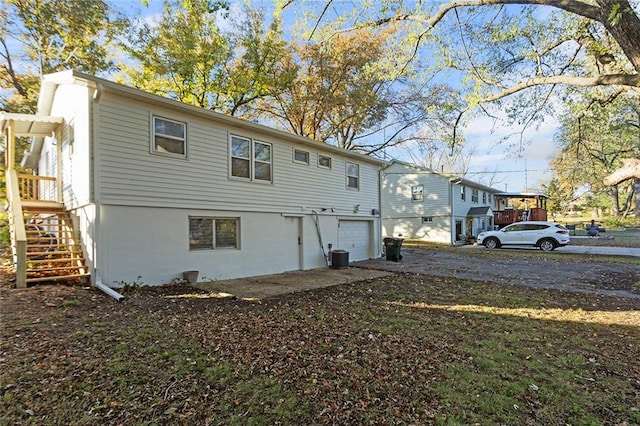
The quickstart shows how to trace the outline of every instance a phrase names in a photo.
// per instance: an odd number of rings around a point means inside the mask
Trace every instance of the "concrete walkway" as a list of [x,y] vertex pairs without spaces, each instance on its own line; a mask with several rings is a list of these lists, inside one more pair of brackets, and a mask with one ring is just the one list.
[[335,269],[325,267],[311,270],[286,272],[287,273],[209,282],[200,282],[193,285],[193,287],[212,293],[219,297],[233,297],[244,300],[260,300],[272,296],[343,284],[370,279],[374,279],[392,275],[394,272],[358,268],[354,267]]

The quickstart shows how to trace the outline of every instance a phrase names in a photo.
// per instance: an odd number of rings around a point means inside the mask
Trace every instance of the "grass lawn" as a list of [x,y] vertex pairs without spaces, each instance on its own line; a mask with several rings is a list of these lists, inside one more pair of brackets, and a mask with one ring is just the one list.
[[119,304],[92,290],[68,287],[43,287],[25,290],[0,289],[1,332],[0,349],[0,425],[28,424],[227,425],[397,424],[616,425],[640,424],[640,300],[613,298],[427,276],[398,274],[390,277],[273,298],[260,303],[216,298],[181,287],[135,289]]

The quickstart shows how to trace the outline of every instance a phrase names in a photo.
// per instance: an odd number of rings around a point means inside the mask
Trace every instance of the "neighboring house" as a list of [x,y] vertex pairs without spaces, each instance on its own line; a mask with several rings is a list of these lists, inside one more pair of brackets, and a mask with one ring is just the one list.
[[[7,166],[12,211],[55,203],[70,216],[73,233],[80,239],[84,268],[79,274],[112,288],[131,283],[161,284],[182,278],[184,271],[198,270],[200,280],[219,280],[325,267],[329,248],[348,250],[350,262],[373,258],[381,255],[379,180],[382,161],[302,137],[196,107],[74,71],[65,71],[43,77],[36,115],[0,113],[0,124],[11,147],[8,157],[15,158],[13,136],[34,136],[22,163],[38,176],[15,176],[12,163]],[[25,226],[27,235],[32,224],[54,216],[40,209]],[[19,241],[14,251],[18,267],[26,260]],[[53,230],[49,240],[59,244],[65,237]],[[19,271],[18,280],[38,281],[27,273]],[[53,223],[60,227],[65,220],[61,214]],[[24,193],[25,182],[33,189],[29,195]]]
[[455,176],[437,173],[429,169],[397,161],[393,161],[381,171],[382,232],[383,236],[389,236],[452,244],[477,236],[482,230],[493,229],[493,208],[495,189]]

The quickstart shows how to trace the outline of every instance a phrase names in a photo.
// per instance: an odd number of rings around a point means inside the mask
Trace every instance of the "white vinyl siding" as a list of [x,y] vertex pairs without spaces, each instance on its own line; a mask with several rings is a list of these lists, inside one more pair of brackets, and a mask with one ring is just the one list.
[[[412,167],[399,163],[394,163],[382,172],[383,179],[382,186],[382,204],[383,216],[397,218],[431,216],[435,217],[442,216],[451,216],[450,201],[451,197],[449,179],[445,176]],[[412,202],[412,187],[423,185],[423,202]]]
[[[128,205],[191,208],[229,209],[241,207],[248,211],[301,212],[309,206],[333,208],[336,214],[352,213],[356,204],[360,205],[360,214],[369,215],[372,209],[379,209],[378,196],[378,163],[359,162],[360,191],[356,195],[345,187],[346,161],[353,162],[347,155],[324,152],[319,148],[315,151],[308,149],[314,162],[319,154],[331,156],[333,169],[310,167],[302,175],[292,162],[292,148],[307,150],[301,145],[269,138],[254,131],[247,131],[242,137],[271,144],[272,185],[258,185],[243,179],[231,179],[229,145],[230,129],[212,122],[165,110],[120,98],[115,99],[105,92],[100,102],[94,106],[99,109],[100,131],[95,148],[98,152],[99,195],[104,203]],[[185,161],[178,161],[172,156],[149,155],[150,121],[149,109],[154,115],[169,116],[188,124],[189,158]]]
[[[84,205],[90,202],[92,195],[92,186],[93,176],[90,172],[90,143],[91,135],[89,99],[88,88],[83,86],[63,85],[57,89],[59,94],[55,97],[51,111],[51,116],[64,116],[66,124],[72,124],[72,128],[67,125],[60,126],[57,139],[61,146],[61,153],[60,160],[62,171],[62,182],[57,182],[57,185],[61,185],[63,200],[67,208],[73,208]],[[42,162],[45,155],[41,155]]]
[[[451,199],[455,198],[454,202],[459,203],[460,188],[450,183],[451,177],[439,174],[424,168],[416,167],[401,163],[393,163],[382,171],[381,195],[382,213],[382,236],[390,236],[446,243],[450,243]],[[423,202],[417,202],[413,200],[414,188],[423,185]]]

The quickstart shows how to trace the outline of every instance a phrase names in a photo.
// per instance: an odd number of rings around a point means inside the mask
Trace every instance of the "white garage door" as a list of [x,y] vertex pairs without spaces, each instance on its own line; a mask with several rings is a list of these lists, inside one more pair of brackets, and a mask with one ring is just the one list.
[[349,261],[365,260],[370,258],[372,236],[371,223],[370,221],[359,221],[343,220],[339,221],[338,238],[338,245],[337,249],[345,250],[349,252]]

